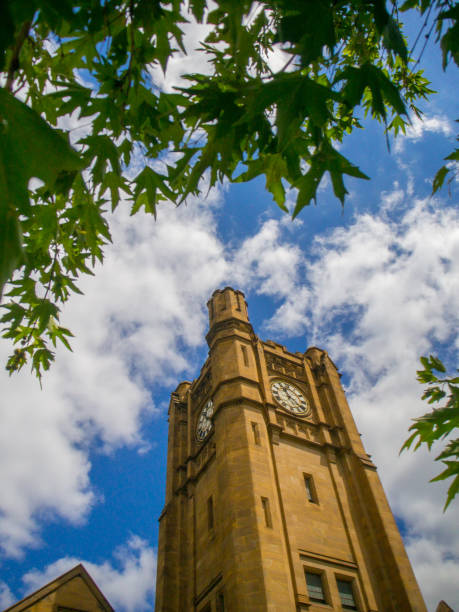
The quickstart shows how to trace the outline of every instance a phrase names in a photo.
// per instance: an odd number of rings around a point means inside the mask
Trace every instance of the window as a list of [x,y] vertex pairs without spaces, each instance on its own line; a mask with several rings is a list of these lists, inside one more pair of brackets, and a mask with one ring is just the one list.
[[243,359],[244,364],[247,368],[249,365],[248,354],[247,349],[245,346],[241,345],[241,348]]
[[326,601],[323,586],[322,575],[313,572],[305,571],[305,575],[306,579],[308,594],[311,601],[316,602],[326,603]]
[[224,597],[224,593],[225,592],[221,591],[217,594],[216,605],[216,612],[224,612],[225,610]]
[[314,503],[318,503],[318,501],[312,476],[305,474],[304,475],[304,480],[307,498],[309,502]]
[[272,521],[269,502],[268,498],[264,497],[261,498],[265,519],[265,523],[266,527],[272,528]]
[[261,445],[260,436],[259,427],[258,423],[252,422],[251,423],[254,439],[254,443],[257,445]]
[[343,609],[348,610],[357,610],[357,606],[355,601],[353,587],[351,581],[341,579],[337,579],[337,584],[341,602]]
[[211,530],[214,528],[214,515],[213,500],[212,496],[208,498],[207,506],[208,514],[208,529]]

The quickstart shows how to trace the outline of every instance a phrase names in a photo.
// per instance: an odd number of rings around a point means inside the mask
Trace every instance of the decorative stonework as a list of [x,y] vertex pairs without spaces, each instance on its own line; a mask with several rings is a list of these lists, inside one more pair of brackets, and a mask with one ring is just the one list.
[[215,443],[208,443],[202,447],[202,449],[193,461],[194,475],[197,476],[215,454]]
[[316,426],[311,423],[305,422],[299,422],[298,420],[282,414],[278,413],[276,415],[276,422],[282,428],[284,432],[312,442],[320,443],[320,433]]
[[250,323],[234,318],[229,319],[215,323],[210,330],[206,336],[206,339],[209,344],[211,344],[215,336],[220,333],[228,331],[231,332],[240,332],[252,335],[253,331],[252,327]]
[[182,417],[186,417],[187,413],[187,404],[183,402],[179,401],[178,400],[175,404],[175,408],[177,415],[179,415]]
[[304,379],[304,369],[300,366],[293,363],[288,360],[272,354],[268,352],[265,352],[265,357],[267,366],[269,371],[276,373],[282,373],[297,379]]
[[212,388],[212,381],[211,370],[209,369],[203,377],[201,381],[193,392],[192,396],[193,404],[196,406],[200,404],[210,393]]
[[307,350],[306,357],[309,362],[311,366],[311,369],[317,384],[320,385],[326,382],[326,367],[325,363],[328,356],[326,352],[320,349],[314,347]]

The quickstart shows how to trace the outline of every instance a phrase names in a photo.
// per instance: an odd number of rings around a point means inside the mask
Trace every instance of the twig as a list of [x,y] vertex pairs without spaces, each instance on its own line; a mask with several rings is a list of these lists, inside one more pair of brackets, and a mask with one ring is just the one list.
[[13,49],[11,60],[9,65],[7,78],[6,85],[6,89],[11,92],[13,88],[14,78],[15,73],[19,67],[19,56],[22,46],[28,35],[31,25],[31,21],[25,21],[22,26],[17,36]]

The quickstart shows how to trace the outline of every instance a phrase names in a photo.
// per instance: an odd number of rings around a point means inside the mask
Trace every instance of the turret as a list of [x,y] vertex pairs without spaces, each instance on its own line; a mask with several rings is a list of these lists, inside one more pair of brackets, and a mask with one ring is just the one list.
[[226,287],[222,290],[216,290],[207,304],[209,312],[209,331],[216,324],[231,319],[237,319],[245,322],[249,322],[247,304],[243,293],[230,287]]

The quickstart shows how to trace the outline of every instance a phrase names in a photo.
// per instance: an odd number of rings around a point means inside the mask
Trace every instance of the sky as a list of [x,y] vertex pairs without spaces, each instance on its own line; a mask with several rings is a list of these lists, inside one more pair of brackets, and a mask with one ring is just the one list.
[[[433,460],[441,447],[398,454],[412,419],[428,411],[416,375],[421,354],[437,353],[453,371],[458,364],[459,234],[458,184],[432,198],[431,181],[443,158],[455,147],[458,69],[442,72],[437,51],[431,46],[422,58],[437,94],[423,104],[424,122],[415,119],[407,133],[387,146],[382,127],[365,120],[365,129],[349,136],[340,150],[372,178],[370,182],[348,179],[349,196],[343,209],[333,196],[327,181],[321,186],[317,205],[305,209],[295,221],[276,207],[260,179],[244,185],[222,185],[178,208],[165,202],[159,208],[157,220],[139,213],[133,218],[121,204],[110,221],[114,243],[107,248],[105,264],[79,284],[85,295],[73,297],[62,312],[61,321],[74,332],[73,353],[59,348],[55,364],[43,380],[43,389],[27,369],[10,377],[0,369],[0,483],[0,610],[82,561],[117,612],[146,612],[154,609],[158,522],[164,501],[168,397],[180,381],[195,379],[206,357],[207,301],[215,289],[230,285],[245,292],[252,324],[260,338],[276,340],[295,353],[313,345],[326,349],[342,374],[347,396],[367,451],[373,457],[430,612],[442,598],[458,609],[459,541],[459,499],[443,514],[447,484],[429,482],[441,469]],[[167,89],[179,82],[181,71],[201,68],[202,56],[191,55],[172,61],[165,79],[157,72],[153,77]],[[204,27],[187,27],[187,46],[192,51]],[[0,361],[12,350],[6,340],[0,340]]]

